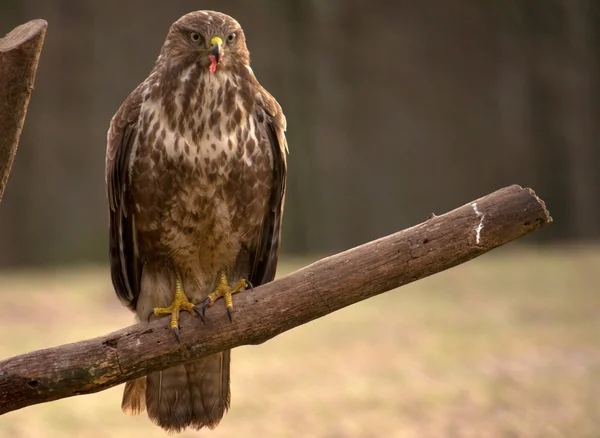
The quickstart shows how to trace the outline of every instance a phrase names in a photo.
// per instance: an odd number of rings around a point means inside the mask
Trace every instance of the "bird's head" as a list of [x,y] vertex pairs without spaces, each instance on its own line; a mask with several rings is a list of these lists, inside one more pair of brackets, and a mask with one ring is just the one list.
[[242,28],[236,20],[225,14],[213,11],[197,11],[185,15],[175,22],[171,27],[161,53],[162,57],[168,62],[177,61],[185,64],[198,63],[202,68],[211,73],[234,66],[249,65],[249,54]]

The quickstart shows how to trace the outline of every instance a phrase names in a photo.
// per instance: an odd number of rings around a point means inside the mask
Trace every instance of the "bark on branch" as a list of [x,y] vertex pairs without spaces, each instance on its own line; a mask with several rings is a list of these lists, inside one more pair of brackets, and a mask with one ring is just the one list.
[[441,216],[435,216],[416,226],[324,259],[278,280],[234,296],[234,321],[230,324],[222,306],[218,305],[208,310],[206,324],[184,312],[181,316],[181,344],[177,343],[169,327],[170,318],[134,325],[102,337],[29,353],[0,362],[0,414],[35,404],[72,396],[96,392],[155,371],[196,359],[222,350],[248,344],[259,344],[283,332],[347,306],[452,267],[549,224],[552,220],[544,204],[533,191],[515,185],[490,194]]
[[47,28],[47,22],[38,18],[29,22],[17,27],[4,37],[0,39],[0,201],[1,201],[10,172],[23,126],[30,97],[32,92],[38,63]]

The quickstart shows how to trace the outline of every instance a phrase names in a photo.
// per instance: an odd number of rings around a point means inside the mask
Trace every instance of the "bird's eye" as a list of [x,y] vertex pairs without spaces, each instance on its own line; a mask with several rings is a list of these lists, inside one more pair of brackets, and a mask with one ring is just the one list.
[[236,38],[236,34],[235,32],[230,34],[229,34],[227,38],[228,43],[232,43],[235,39]]
[[195,43],[198,43],[201,39],[200,35],[196,32],[191,32],[190,35],[190,40]]

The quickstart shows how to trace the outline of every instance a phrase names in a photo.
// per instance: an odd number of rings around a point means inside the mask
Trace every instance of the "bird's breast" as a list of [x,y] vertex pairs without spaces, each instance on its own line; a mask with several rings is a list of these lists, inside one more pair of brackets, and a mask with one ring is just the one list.
[[[153,235],[163,249],[170,252],[193,253],[204,247],[216,251],[235,252],[240,245],[251,240],[258,231],[265,214],[272,182],[272,153],[255,120],[235,97],[228,97],[216,87],[214,91],[215,100],[205,100],[201,108],[193,107],[200,103],[192,99],[187,113],[178,110],[176,119],[165,112],[164,104],[145,102],[132,171],[136,212],[143,224],[140,229]],[[233,103],[226,103],[226,99],[233,99]]]

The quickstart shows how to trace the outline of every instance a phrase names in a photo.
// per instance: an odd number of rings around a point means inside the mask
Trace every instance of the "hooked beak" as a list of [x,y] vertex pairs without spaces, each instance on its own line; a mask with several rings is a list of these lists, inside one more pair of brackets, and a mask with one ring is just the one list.
[[210,41],[210,43],[212,47],[210,51],[210,54],[215,57],[214,58],[216,63],[218,64],[223,54],[222,50],[223,42],[221,38],[217,37],[213,37]]

